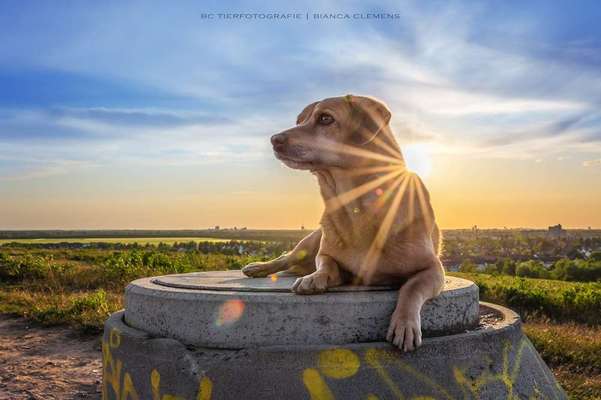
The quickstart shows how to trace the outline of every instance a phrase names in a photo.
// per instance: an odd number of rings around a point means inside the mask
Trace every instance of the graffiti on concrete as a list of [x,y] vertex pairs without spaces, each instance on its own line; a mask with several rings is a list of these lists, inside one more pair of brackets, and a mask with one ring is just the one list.
[[[111,398],[119,400],[141,400],[140,396],[129,373],[124,370],[122,361],[113,357],[112,351],[120,347],[121,343],[121,334],[118,329],[113,328],[110,332],[108,341],[103,339],[102,344],[103,368],[103,379],[102,396],[103,400],[108,400],[110,391],[113,395]],[[149,379],[152,396],[152,400],[185,400],[184,398],[173,394],[162,393],[160,383],[161,379],[160,374],[156,369],[152,369]],[[200,379],[198,391],[195,400],[211,400],[213,382],[205,376]]]
[[[371,348],[364,351],[362,355],[364,363],[378,378],[387,390],[386,399],[391,395],[396,399],[407,400],[464,400],[479,399],[482,392],[489,385],[503,385],[507,394],[505,400],[511,400],[524,398],[514,392],[514,385],[519,376],[524,350],[528,351],[540,362],[530,342],[524,337],[514,349],[510,342],[504,342],[502,368],[498,373],[486,370],[476,377],[469,375],[468,367],[452,366],[453,382],[449,382],[451,386],[446,388],[415,368],[403,361],[396,350],[392,350]],[[308,368],[303,371],[302,376],[303,382],[312,400],[335,400],[334,389],[341,384],[341,380],[352,378],[359,370],[362,365],[360,355],[348,349],[337,348],[322,351],[319,356],[316,368]],[[423,385],[426,395],[408,395],[404,393],[403,388],[392,376],[393,372],[402,374]],[[533,393],[529,395],[530,400],[546,399],[535,382]],[[379,400],[378,396],[372,392],[363,395],[369,400]],[[454,396],[451,392],[461,392],[461,397]],[[450,390],[454,384],[458,390]],[[553,382],[545,382],[546,385],[553,385]],[[492,365],[492,360],[488,363]]]
[[[335,391],[343,385],[353,384],[352,380],[363,367],[362,373],[372,374],[381,383],[382,393],[369,393],[357,394],[368,400],[378,400],[392,396],[396,399],[405,400],[467,400],[478,399],[489,385],[501,385],[505,388],[506,400],[522,399],[523,394],[516,394],[514,386],[519,377],[525,352],[529,352],[537,361],[541,362],[529,341],[524,338],[515,347],[508,341],[503,344],[502,361],[500,368],[492,369],[493,360],[484,360],[492,367],[477,374],[470,370],[470,365],[449,365],[452,378],[444,384],[437,383],[426,373],[421,372],[402,359],[396,349],[369,348],[360,352],[342,348],[332,348],[321,351],[317,356],[316,365],[303,370],[301,378],[311,400],[336,400]],[[130,374],[125,369],[122,360],[113,357],[113,351],[121,346],[121,332],[113,328],[102,342],[103,368],[103,378],[102,397],[106,400],[110,398],[121,400],[142,400]],[[161,375],[157,369],[152,369],[148,378],[152,400],[184,400],[184,397],[164,392],[161,388]],[[213,382],[208,376],[202,376],[199,381],[197,393],[193,400],[211,400],[213,391]],[[409,395],[398,379],[399,375],[419,383],[423,390],[423,395]],[[529,400],[541,400],[546,398],[539,389],[539,383],[535,382],[533,392],[528,396]],[[549,381],[543,383],[546,386],[558,384]]]

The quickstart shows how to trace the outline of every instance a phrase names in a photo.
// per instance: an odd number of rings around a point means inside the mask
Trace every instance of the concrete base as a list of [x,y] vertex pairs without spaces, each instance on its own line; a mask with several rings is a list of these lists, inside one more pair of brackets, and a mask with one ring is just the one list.
[[421,316],[424,339],[422,347],[412,353],[403,353],[383,340],[391,314],[397,302],[397,288],[343,286],[319,295],[303,296],[289,292],[294,278],[281,276],[259,279],[246,278],[238,271],[222,271],[147,278],[132,282],[125,291],[126,310],[115,314],[106,322],[103,343],[103,399],[201,400],[216,399],[310,399],[314,400],[353,399],[371,400],[394,399],[565,399],[565,395],[526,337],[521,332],[519,317],[509,309],[489,304],[483,305],[494,318],[479,319],[478,289],[472,282],[447,276],[442,294],[423,305]]
[[157,338],[125,324],[123,311],[113,314],[106,323],[103,341],[103,399],[197,400],[220,399],[311,399],[316,400],[347,399],[421,399],[566,399],[566,396],[527,338],[521,332],[519,317],[509,309],[482,302],[483,307],[498,314],[498,319],[487,326],[465,333],[425,339],[421,348],[411,353],[402,353],[385,342],[336,345],[302,345],[266,346],[232,350],[187,346],[174,339]]
[[[213,271],[138,279],[127,286],[125,297],[125,321],[130,326],[160,337],[176,339],[185,344],[216,348],[239,349],[255,346],[310,344],[338,344],[383,341],[389,325],[390,317],[397,303],[398,287],[355,286],[340,286],[320,295],[296,295],[290,291],[296,278],[281,276],[270,278],[247,278],[239,271]],[[447,276],[442,294],[424,304],[421,313],[421,325],[424,337],[462,332],[478,324],[478,288],[472,281]]]

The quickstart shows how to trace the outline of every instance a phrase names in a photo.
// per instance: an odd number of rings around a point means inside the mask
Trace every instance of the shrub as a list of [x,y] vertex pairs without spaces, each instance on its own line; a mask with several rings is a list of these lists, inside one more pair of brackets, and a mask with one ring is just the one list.
[[539,278],[545,278],[549,277],[549,272],[545,268],[543,264],[539,261],[530,260],[528,261],[519,263],[516,268],[515,275],[520,277]]
[[477,272],[477,265],[473,263],[473,262],[469,260],[464,260],[466,261],[463,261],[459,268],[459,271],[462,272],[469,273],[473,273]]
[[501,273],[501,270],[499,269],[499,265],[495,264],[486,264],[483,270],[484,273],[491,274],[495,275]]
[[542,279],[516,278],[501,276],[493,276],[485,274],[473,274],[451,273],[454,275],[467,278],[475,282],[479,287],[481,300],[505,305],[515,310],[527,319],[532,316],[543,317],[556,321],[573,321],[595,325],[601,323],[601,283],[572,283]]
[[13,282],[17,281],[21,281],[25,279],[40,279],[47,275],[48,271],[51,269],[50,264],[52,259],[40,256],[28,254],[18,257],[8,256],[2,253],[0,260],[0,279]]
[[498,268],[501,272],[503,274],[513,276],[516,274],[516,264],[513,260],[509,259],[504,259],[504,260],[500,262]]
[[597,261],[593,259],[585,260],[578,259],[572,260],[563,258],[555,263],[551,271],[551,276],[555,279],[569,281],[575,281],[588,282],[601,281],[601,261]]
[[595,251],[594,251],[590,254],[589,259],[593,261],[597,261],[601,262],[601,251],[599,250]]

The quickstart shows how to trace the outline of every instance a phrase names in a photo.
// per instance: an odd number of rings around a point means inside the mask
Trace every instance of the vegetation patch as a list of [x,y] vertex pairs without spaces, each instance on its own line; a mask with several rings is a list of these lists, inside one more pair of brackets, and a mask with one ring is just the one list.
[[[291,247],[292,242],[253,242],[227,241],[229,242],[176,243],[172,245],[146,246],[129,243],[109,243],[96,246],[74,248],[70,245],[21,244],[0,246],[0,312],[23,316],[46,325],[65,324],[84,331],[100,332],[104,322],[111,313],[123,308],[123,290],[131,280],[147,276],[196,271],[239,269],[250,262],[267,260],[277,256]],[[479,287],[481,300],[505,305],[517,311],[525,319],[524,330],[572,399],[589,400],[601,398],[601,299],[601,283],[587,283],[513,276],[498,271],[494,273],[448,273],[452,275],[475,281]],[[539,267],[531,265],[519,267],[520,263],[507,263],[507,268],[518,267],[513,273]]]
[[552,321],[577,322],[592,325],[598,325],[601,321],[601,283],[580,283],[551,280],[492,275],[480,273],[448,273],[451,275],[473,280],[479,287],[481,300],[495,303],[507,306],[517,311],[524,319],[535,318],[545,318]]

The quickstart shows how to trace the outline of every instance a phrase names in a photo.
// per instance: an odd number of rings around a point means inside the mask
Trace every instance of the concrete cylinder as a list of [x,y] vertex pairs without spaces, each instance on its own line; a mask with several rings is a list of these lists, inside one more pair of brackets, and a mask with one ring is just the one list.
[[518,316],[509,309],[488,303],[478,303],[477,288],[469,281],[448,278],[444,293],[424,307],[421,319],[431,321],[422,346],[412,353],[403,353],[381,339],[395,301],[397,288],[340,288],[334,292],[312,296],[298,296],[289,292],[290,278],[244,279],[237,271],[151,278],[135,281],[126,290],[126,310],[114,314],[106,321],[103,339],[103,399],[110,399],[329,399],[529,399],[536,398],[565,399],[565,394],[530,342],[522,333]]

